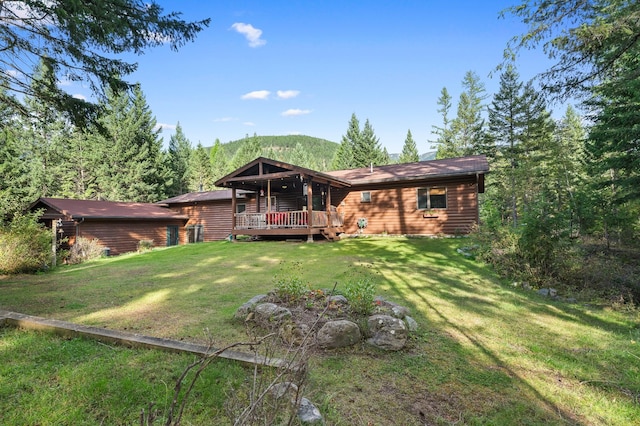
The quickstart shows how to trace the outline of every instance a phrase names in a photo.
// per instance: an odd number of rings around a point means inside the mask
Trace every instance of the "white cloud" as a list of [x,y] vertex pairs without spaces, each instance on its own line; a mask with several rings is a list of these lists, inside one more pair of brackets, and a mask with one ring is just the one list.
[[260,90],[258,91],[253,91],[246,94],[242,95],[241,99],[245,100],[260,99],[266,99],[270,96],[270,92],[266,90]]
[[309,114],[311,113],[311,110],[291,109],[290,109],[281,113],[281,115],[286,117],[289,116],[297,116]]
[[14,69],[9,69],[11,70],[5,70],[4,72],[7,76],[12,78],[16,78],[20,77],[21,73],[18,71]]
[[155,127],[154,126],[154,131],[156,131],[160,129],[163,130],[175,131],[176,127],[176,125],[169,124],[163,123],[157,123]]
[[250,24],[240,23],[235,23],[230,27],[237,32],[245,36],[249,43],[249,47],[258,47],[262,46],[266,44],[266,40],[260,38],[262,34],[262,30],[255,28]]
[[255,123],[251,122],[244,122],[243,125],[247,126],[251,126],[251,127],[255,126]]
[[299,95],[300,91],[296,90],[288,90],[282,91],[284,90],[279,90],[275,93],[277,93],[277,97],[280,99],[288,99],[297,97]]
[[218,118],[216,118],[215,117],[214,122],[229,122],[237,120],[236,118],[230,117],[222,117]]
[[81,94],[75,94],[71,96],[74,97],[72,98],[79,99],[85,101],[87,100],[86,96],[85,96]]

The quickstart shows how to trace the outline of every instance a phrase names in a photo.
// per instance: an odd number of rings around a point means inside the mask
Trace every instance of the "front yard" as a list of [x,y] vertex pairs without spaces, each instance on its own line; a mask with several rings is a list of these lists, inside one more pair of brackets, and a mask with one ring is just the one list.
[[[302,265],[295,273],[313,289],[341,287],[356,275],[365,274],[375,279],[378,295],[409,308],[420,326],[403,352],[382,352],[365,344],[312,356],[305,395],[320,408],[328,424],[352,425],[423,424],[559,424],[619,425],[640,424],[640,319],[637,311],[615,312],[581,303],[566,303],[545,298],[500,282],[489,268],[455,252],[469,241],[462,239],[357,238],[333,243],[215,242],[162,249],[139,255],[127,255],[74,266],[65,266],[45,275],[0,277],[0,309],[160,337],[205,343],[212,339],[216,347],[248,339],[243,324],[231,320],[237,308],[251,297],[274,288],[275,277],[291,269],[292,261]],[[0,416],[6,424],[134,424],[147,402],[154,401],[157,407],[166,408],[175,379],[193,357],[145,350],[134,350],[75,339],[67,340],[39,333],[0,328]],[[185,424],[201,424],[206,419],[215,424],[229,424],[223,401],[251,371],[222,360],[211,365],[199,384],[199,392],[185,416]],[[68,411],[51,409],[53,403]]]

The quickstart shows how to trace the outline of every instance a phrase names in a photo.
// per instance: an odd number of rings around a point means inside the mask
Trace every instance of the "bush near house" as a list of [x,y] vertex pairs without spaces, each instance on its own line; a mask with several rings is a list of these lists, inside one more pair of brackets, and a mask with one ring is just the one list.
[[51,259],[51,234],[45,227],[37,222],[38,214],[26,214],[24,215],[16,215],[11,222],[0,225],[0,273],[11,274],[40,271],[47,268]]

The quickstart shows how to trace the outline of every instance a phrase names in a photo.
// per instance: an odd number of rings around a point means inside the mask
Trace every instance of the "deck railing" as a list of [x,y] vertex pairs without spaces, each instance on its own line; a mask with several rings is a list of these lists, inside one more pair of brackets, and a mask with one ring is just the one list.
[[[235,229],[276,229],[280,228],[284,229],[303,228],[308,228],[308,211],[285,211],[283,212],[245,213],[239,213],[235,215],[236,221]],[[312,211],[312,227],[338,227],[343,225],[343,217],[336,212]]]

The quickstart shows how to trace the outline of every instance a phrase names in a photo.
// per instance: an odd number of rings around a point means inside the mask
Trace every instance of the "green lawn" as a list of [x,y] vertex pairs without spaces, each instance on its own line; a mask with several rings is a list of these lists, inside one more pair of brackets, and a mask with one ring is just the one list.
[[[138,255],[127,255],[75,266],[65,266],[45,275],[0,277],[0,309],[161,337],[206,342],[205,329],[219,346],[247,338],[243,326],[231,320],[236,308],[251,297],[274,288],[274,277],[294,261],[302,262],[301,276],[312,288],[331,288],[337,281],[339,289],[356,270],[376,275],[378,294],[410,308],[420,327],[404,353],[384,353],[364,345],[313,357],[306,395],[319,406],[329,424],[349,425],[426,424],[562,424],[617,425],[640,424],[640,319],[637,311],[615,312],[587,305],[557,302],[502,284],[488,268],[455,252],[467,239],[360,238],[343,240],[337,243],[219,242],[175,247]],[[58,405],[76,407],[85,417],[85,424],[132,424],[145,402],[153,400],[166,407],[167,389],[192,357],[145,350],[132,350],[74,339],[64,340],[37,333],[0,328],[0,390],[0,417],[11,419],[6,424],[80,424],[76,419],[48,409],[53,391]],[[194,424],[213,418],[225,423],[222,401],[229,382],[238,382],[249,371],[222,361],[213,365],[202,382],[213,382],[221,392],[201,391],[186,419]],[[41,415],[38,422],[19,414],[25,410]],[[74,369],[73,365],[87,365],[92,374]],[[80,386],[76,373],[90,377]]]

